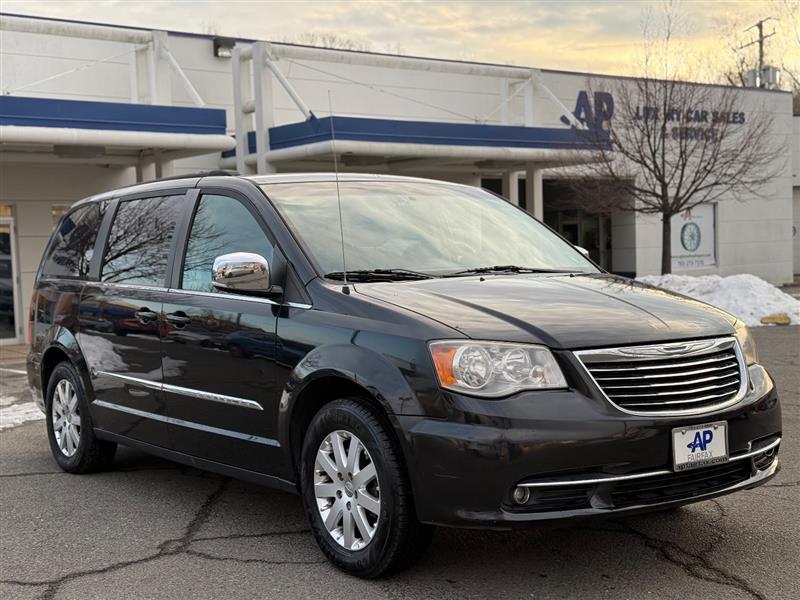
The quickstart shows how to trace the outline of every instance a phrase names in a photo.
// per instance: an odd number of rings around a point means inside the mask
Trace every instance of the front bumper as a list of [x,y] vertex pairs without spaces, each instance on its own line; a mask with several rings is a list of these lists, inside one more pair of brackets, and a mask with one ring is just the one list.
[[[408,416],[399,417],[419,517],[422,521],[445,525],[503,529],[546,520],[629,513],[685,504],[761,485],[775,475],[781,466],[776,456],[781,434],[780,406],[772,380],[761,366],[750,367],[750,387],[746,396],[735,405],[719,411],[691,417],[634,416],[622,412],[603,399],[575,390],[524,393],[502,400],[485,400],[450,394],[446,398],[449,414],[447,420]],[[672,472],[672,428],[720,420],[727,421],[730,462],[678,473]],[[514,502],[511,492],[519,486],[527,488],[531,499],[522,506]]]

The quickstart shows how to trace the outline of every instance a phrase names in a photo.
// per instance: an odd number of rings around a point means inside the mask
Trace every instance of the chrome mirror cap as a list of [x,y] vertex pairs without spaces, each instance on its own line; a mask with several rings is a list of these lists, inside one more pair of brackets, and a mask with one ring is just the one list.
[[214,260],[212,268],[212,283],[216,289],[233,292],[257,294],[263,294],[271,291],[269,262],[259,254],[243,252],[236,252],[219,256]]

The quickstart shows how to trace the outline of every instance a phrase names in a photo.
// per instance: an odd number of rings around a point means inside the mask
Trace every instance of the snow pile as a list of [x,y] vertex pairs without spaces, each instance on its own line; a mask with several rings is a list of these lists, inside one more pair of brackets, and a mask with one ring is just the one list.
[[0,430],[11,428],[29,421],[44,419],[45,417],[44,413],[38,408],[34,402],[26,402],[0,408]]
[[641,282],[682,294],[722,309],[734,315],[750,327],[761,326],[761,318],[776,313],[784,313],[788,315],[793,325],[800,324],[800,300],[796,299],[754,275],[744,274],[725,277],[716,275],[698,276],[673,275],[653,276],[645,276],[637,279]]

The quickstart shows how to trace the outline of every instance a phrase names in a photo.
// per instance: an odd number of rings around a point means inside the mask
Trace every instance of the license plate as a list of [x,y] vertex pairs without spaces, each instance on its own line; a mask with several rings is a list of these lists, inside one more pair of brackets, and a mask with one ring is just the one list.
[[727,425],[726,420],[702,425],[676,428],[672,429],[674,468],[675,472],[728,462]]

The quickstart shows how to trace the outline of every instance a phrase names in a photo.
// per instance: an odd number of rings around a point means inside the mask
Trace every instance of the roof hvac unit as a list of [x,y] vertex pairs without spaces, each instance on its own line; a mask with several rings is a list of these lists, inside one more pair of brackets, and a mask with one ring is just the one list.
[[779,69],[772,66],[764,65],[760,79],[758,78],[758,69],[752,69],[747,72],[747,87],[761,87],[773,89],[778,87],[780,83],[780,77],[781,73]]

